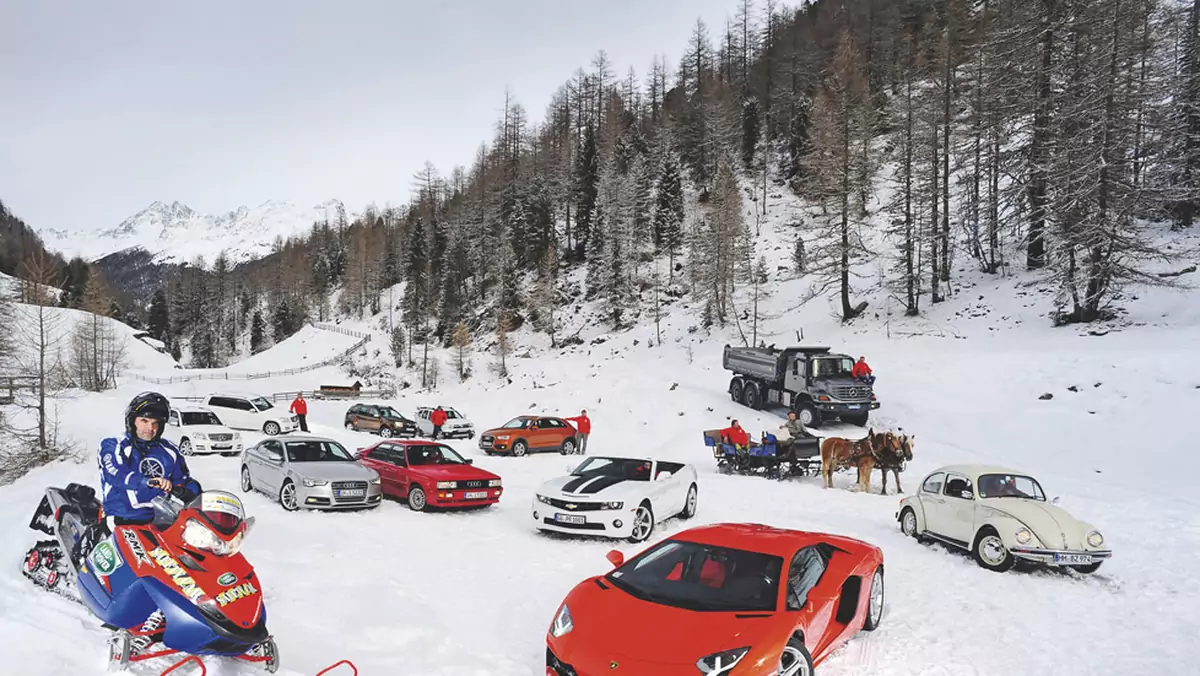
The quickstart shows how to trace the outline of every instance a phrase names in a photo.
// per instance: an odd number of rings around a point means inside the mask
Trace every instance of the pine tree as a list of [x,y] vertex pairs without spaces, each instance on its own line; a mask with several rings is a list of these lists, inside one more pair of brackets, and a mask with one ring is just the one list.
[[405,350],[405,343],[403,329],[398,325],[391,328],[389,346],[395,367],[399,368],[403,366]]
[[467,380],[469,368],[466,354],[470,344],[470,337],[468,329],[465,323],[460,321],[455,327],[452,337],[452,344],[455,349],[454,356],[454,367],[458,375],[461,382]]
[[511,350],[511,341],[509,337],[512,328],[510,314],[505,310],[501,309],[497,319],[495,332],[497,356],[499,360],[497,367],[497,371],[500,376],[507,379],[509,375],[507,367],[507,357]]
[[250,346],[250,351],[252,355],[258,353],[264,349],[266,337],[265,330],[265,323],[261,311],[256,308],[253,312],[253,317],[251,323]]
[[678,166],[669,152],[663,161],[656,190],[656,198],[653,225],[656,254],[665,254],[669,257],[668,284],[672,284],[674,279],[674,259],[683,243],[683,230],[684,210],[682,182]]
[[169,308],[164,287],[160,286],[155,292],[149,308],[148,327],[149,334],[155,339],[166,342],[169,337],[170,323]]

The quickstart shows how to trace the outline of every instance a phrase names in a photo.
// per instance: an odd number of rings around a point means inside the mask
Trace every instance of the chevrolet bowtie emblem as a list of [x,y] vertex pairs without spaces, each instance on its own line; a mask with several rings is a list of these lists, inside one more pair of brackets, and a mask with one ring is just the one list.
[[573,510],[577,508],[578,506],[577,504],[571,503],[567,503],[569,504],[565,504],[566,508]]
[[614,670],[618,668],[619,664],[615,661],[610,661],[610,670]]

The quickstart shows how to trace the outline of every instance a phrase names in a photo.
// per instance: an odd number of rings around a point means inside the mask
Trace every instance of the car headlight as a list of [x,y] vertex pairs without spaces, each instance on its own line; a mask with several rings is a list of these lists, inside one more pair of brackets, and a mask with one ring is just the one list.
[[508,440],[510,437],[510,435],[499,435],[494,438],[497,440]]
[[456,487],[456,482],[452,481],[438,481],[436,487],[439,489],[452,489]]
[[604,509],[613,510],[618,510],[623,508],[624,503],[621,501],[610,501],[608,502],[601,503],[601,507]]
[[695,663],[701,673],[716,676],[729,673],[745,656],[751,648],[747,646],[715,653],[701,658]]
[[381,483],[381,476],[377,475],[371,479],[370,482],[373,485],[380,485]]
[[1015,538],[1019,544],[1028,544],[1032,540],[1033,536],[1032,532],[1027,528],[1021,527],[1015,534]]
[[543,503],[548,504],[552,504],[551,499],[547,497],[540,494],[536,495],[537,500]]
[[556,638],[560,637],[570,632],[573,628],[573,621],[567,606],[564,602],[554,620],[551,629],[552,635]]
[[1087,536],[1087,543],[1092,547],[1100,547],[1104,542],[1103,536],[1097,531],[1091,531]]
[[502,487],[502,479],[494,479],[489,481],[489,487]]
[[327,485],[328,481],[325,480],[313,479],[305,477],[303,481],[304,486],[309,487],[314,487]]

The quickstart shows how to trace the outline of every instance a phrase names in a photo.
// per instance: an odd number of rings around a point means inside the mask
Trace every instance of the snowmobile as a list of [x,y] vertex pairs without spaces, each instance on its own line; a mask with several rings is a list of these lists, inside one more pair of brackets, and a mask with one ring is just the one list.
[[271,674],[279,668],[278,648],[267,629],[261,582],[239,549],[255,518],[245,518],[241,499],[226,491],[205,491],[185,504],[179,489],[153,498],[154,519],[148,524],[118,524],[110,528],[103,518],[101,505],[91,487],[73,483],[64,488],[48,487],[29,526],[55,538],[40,541],[26,555],[23,569],[26,576],[40,586],[84,604],[113,634],[109,641],[110,668],[124,669],[132,662],[178,654],[227,656],[262,665]]

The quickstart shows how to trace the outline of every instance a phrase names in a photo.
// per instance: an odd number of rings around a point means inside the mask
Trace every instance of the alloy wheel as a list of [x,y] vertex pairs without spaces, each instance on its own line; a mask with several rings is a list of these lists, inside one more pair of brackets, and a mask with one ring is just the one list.
[[798,648],[788,644],[783,651],[778,669],[779,676],[811,676],[811,671],[808,665],[808,661]]
[[282,488],[280,494],[280,502],[285,509],[292,511],[298,509],[295,483],[287,482]]

